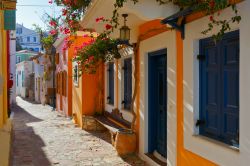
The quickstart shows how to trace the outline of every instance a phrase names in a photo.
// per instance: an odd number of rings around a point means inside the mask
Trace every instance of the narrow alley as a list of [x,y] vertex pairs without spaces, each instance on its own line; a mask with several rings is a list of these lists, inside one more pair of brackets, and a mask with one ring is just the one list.
[[25,101],[21,98],[17,96],[17,104],[13,109],[14,113],[12,155],[11,165],[16,166],[48,166],[53,165],[68,166],[103,165],[107,166],[112,165],[145,165],[137,156],[130,155],[123,158],[119,157],[110,142],[110,134],[107,132],[96,132],[90,133],[75,126],[71,120],[64,117],[57,112],[53,112],[51,107],[39,104],[35,104]]

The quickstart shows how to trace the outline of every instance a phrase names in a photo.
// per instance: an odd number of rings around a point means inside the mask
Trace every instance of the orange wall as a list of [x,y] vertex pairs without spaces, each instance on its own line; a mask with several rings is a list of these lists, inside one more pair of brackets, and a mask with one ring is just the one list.
[[68,72],[67,70],[68,76],[67,86],[68,88],[67,94],[68,102],[68,115],[71,116],[72,116],[72,65],[71,58],[72,60],[71,54],[68,54]]
[[82,79],[83,79],[82,86],[83,87],[82,89],[83,101],[82,99],[83,104],[82,107],[83,105],[82,111],[83,109],[83,115],[93,115],[97,112],[102,112],[103,108],[101,104],[103,98],[100,98],[100,97],[103,92],[103,78],[102,80],[103,73],[104,69],[103,71],[104,66],[102,64],[97,70],[95,74],[83,74]]
[[189,151],[184,148],[184,139],[183,132],[184,134],[183,125],[183,117],[184,113],[183,110],[183,79],[183,42],[181,38],[181,34],[180,32],[176,32],[177,50],[177,57],[176,55],[177,61],[177,165],[186,166],[214,166],[215,164],[193,153]]
[[[72,111],[73,113],[76,117],[76,122],[81,128],[82,126],[82,115],[93,115],[97,112],[101,112],[103,109],[103,89],[104,81],[103,76],[104,66],[100,65],[99,69],[96,70],[98,71],[94,74],[84,74],[79,78],[79,82],[78,86],[76,86],[72,83],[72,100],[68,102],[72,103]],[[69,50],[69,57],[73,57],[74,53],[74,47],[83,45],[82,44],[82,43],[90,41],[92,39],[89,37],[83,37],[77,36],[79,37],[71,37],[74,41],[72,45]],[[72,72],[72,62],[70,62],[69,67],[71,66],[71,75],[73,75]],[[73,80],[71,77],[71,83]]]

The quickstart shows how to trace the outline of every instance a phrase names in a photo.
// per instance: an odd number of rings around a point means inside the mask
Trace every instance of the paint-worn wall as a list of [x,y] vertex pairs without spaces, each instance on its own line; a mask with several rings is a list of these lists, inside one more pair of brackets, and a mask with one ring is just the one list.
[[[62,40],[59,45],[58,45],[56,49],[59,54],[59,64],[56,65],[56,74],[60,73],[61,72],[67,72],[67,79],[66,87],[65,92],[66,90],[66,96],[61,95],[57,93],[56,96],[57,110],[63,112],[64,115],[70,116],[71,114],[71,109],[70,111],[68,102],[70,101],[69,98],[71,98],[71,92],[69,88],[69,85],[72,85],[71,80],[69,80],[70,76],[69,77],[69,72],[68,61],[70,60],[68,56],[68,50],[63,51],[64,40]],[[61,111],[60,106],[62,103],[62,109]],[[66,80],[61,80],[65,82]],[[62,84],[62,82],[58,82],[61,84]],[[71,71],[71,68],[70,69]]]

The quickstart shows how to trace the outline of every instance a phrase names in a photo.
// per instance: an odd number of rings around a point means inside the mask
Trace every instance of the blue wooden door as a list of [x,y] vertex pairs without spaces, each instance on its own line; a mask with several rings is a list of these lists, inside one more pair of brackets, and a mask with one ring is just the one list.
[[162,156],[167,157],[167,109],[166,105],[167,97],[167,77],[166,70],[167,72],[166,66],[167,62],[166,57],[166,49],[159,51],[149,54],[149,152],[152,152],[156,150],[156,151],[162,155]]
[[156,68],[156,90],[156,98],[157,124],[157,151],[162,155],[165,157],[166,157],[166,144],[167,140],[166,133],[166,115],[167,111],[166,106],[167,94],[166,73],[166,55],[162,55],[158,57],[157,56],[156,63],[157,63]]
[[215,139],[231,145],[239,145],[239,31],[227,33],[221,41],[215,44],[211,38],[201,40],[200,45],[201,46],[200,51],[203,56],[204,56],[200,62],[200,85],[201,89],[200,94],[200,119],[205,122],[200,126],[200,132],[201,134]]

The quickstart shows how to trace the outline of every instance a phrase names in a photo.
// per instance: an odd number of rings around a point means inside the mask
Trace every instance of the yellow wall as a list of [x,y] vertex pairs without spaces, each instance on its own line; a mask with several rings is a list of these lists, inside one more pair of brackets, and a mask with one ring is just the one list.
[[11,130],[12,124],[11,126],[11,121],[8,120],[8,116],[7,111],[8,113],[7,100],[7,44],[7,35],[5,30],[4,32],[4,29],[3,24],[4,26],[3,17],[3,12],[4,11],[0,10],[0,81],[1,79],[0,88],[0,165],[3,166],[8,166],[9,161],[9,157],[11,136]]
[[6,51],[7,47],[6,42],[7,38],[6,33],[3,28],[3,11],[1,11],[0,14],[0,19],[1,17],[0,24],[1,28],[0,33],[1,42],[0,40],[1,48],[0,46],[1,50],[0,48],[1,53],[0,58],[0,77],[2,80],[2,84],[0,88],[0,129],[4,125],[8,117],[7,116],[7,55]]

